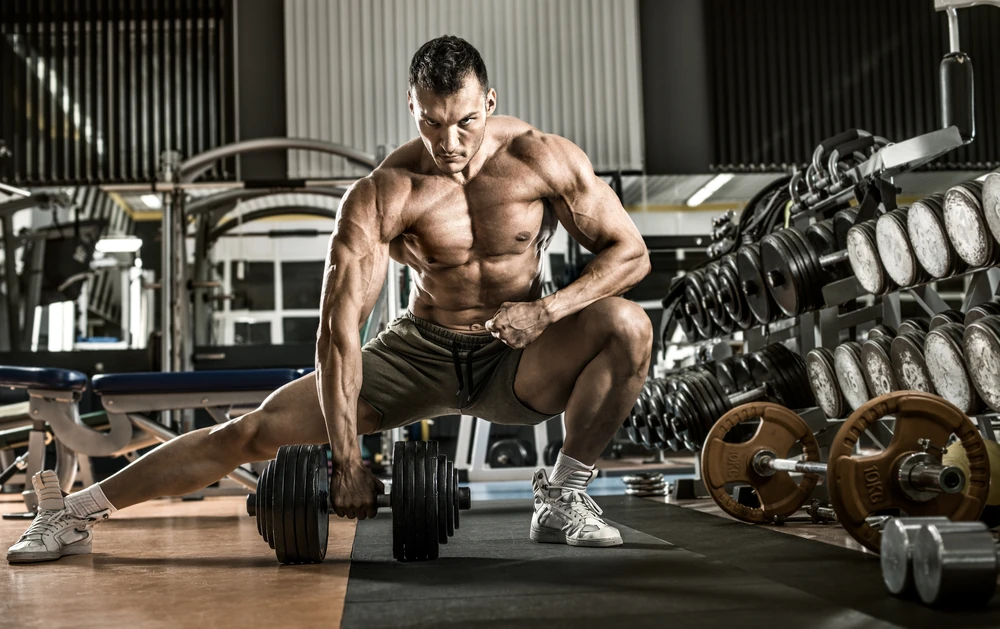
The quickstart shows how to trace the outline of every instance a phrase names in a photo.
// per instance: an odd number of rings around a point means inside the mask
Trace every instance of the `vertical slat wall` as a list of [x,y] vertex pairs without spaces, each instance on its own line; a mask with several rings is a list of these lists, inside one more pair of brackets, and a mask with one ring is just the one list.
[[[755,3],[742,0],[707,0],[705,28],[709,52],[716,125],[714,169],[735,172],[771,170],[806,161],[818,142],[848,128],[858,127],[897,141],[940,128],[938,66],[949,45],[945,14],[934,11],[932,0],[769,0]],[[939,160],[931,168],[960,169],[995,168],[1000,162],[1000,29],[1000,9],[982,6],[959,10],[962,47],[972,58],[975,74],[977,139],[970,145]]]
[[[0,177],[23,185],[40,185],[148,181],[155,177],[161,153],[170,148],[187,157],[232,140],[231,88],[225,69],[231,48],[225,26],[225,0],[3,0],[0,4],[0,69],[3,79],[0,95],[0,135],[12,156],[0,160]],[[210,179],[228,176],[217,170],[207,175]]]
[[[443,34],[459,35],[478,47],[499,97],[498,113],[517,116],[546,131],[566,136],[585,149],[597,170],[642,168],[642,128],[636,0],[285,0],[288,133],[293,136],[325,139],[374,153],[379,145],[397,146],[417,136],[406,106],[407,71],[412,54],[427,40]],[[290,177],[324,177],[358,174],[342,159],[296,151],[289,154]]]
[[[132,233],[133,220],[118,204],[96,186],[86,186],[74,189],[72,196],[81,220],[99,219],[107,221],[106,234],[119,235]],[[121,310],[121,273],[119,269],[100,269],[94,274],[89,287],[89,307],[91,314],[99,316],[115,324],[119,323]]]

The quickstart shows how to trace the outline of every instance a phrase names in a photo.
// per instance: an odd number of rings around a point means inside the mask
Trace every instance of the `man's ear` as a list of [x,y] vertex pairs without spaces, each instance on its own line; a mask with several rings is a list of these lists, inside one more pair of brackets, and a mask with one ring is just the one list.
[[496,108],[497,104],[497,96],[496,91],[492,88],[490,88],[487,93],[486,98],[486,115],[489,116],[493,114]]
[[411,114],[411,116],[414,112],[414,105],[412,97],[411,92],[410,90],[407,90],[407,100],[408,108]]

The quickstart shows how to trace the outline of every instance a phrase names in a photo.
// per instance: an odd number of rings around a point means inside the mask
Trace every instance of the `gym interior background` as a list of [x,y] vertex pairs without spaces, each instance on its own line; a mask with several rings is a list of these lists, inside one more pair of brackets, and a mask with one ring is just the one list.
[[[494,426],[468,416],[434,418],[363,441],[364,457],[375,470],[399,481],[394,443],[433,440],[454,467],[441,467],[440,557],[433,561],[397,562],[390,551],[394,516],[359,523],[331,518],[325,562],[298,566],[282,543],[296,528],[273,514],[292,510],[272,484],[257,492],[265,465],[249,466],[201,493],[128,509],[98,530],[95,554],[40,566],[0,568],[0,617],[11,626],[90,626],[114,621],[144,626],[276,624],[283,626],[620,626],[769,626],[781,622],[836,627],[998,626],[997,555],[991,527],[1000,524],[1000,459],[993,429],[1000,406],[1000,173],[1000,10],[1000,3],[953,0],[588,0],[162,0],[146,2],[8,0],[0,4],[0,211],[3,257],[0,303],[0,506],[2,539],[14,543],[38,503],[26,480],[38,469],[56,467],[66,491],[103,479],[167,438],[250,410],[272,390],[314,365],[323,261],[341,195],[416,131],[404,101],[410,55],[425,41],[442,34],[458,34],[480,49],[499,97],[498,111],[575,141],[616,193],[646,241],[653,271],[624,296],[641,304],[654,324],[653,359],[644,391],[598,465],[602,474],[590,489],[626,538],[624,548],[605,550],[533,545],[527,538],[532,470],[552,463],[564,433],[558,419],[536,429]],[[560,228],[544,261],[548,293],[572,283],[592,257]],[[408,269],[392,262],[382,295],[361,336],[370,340],[405,309],[412,283]],[[197,378],[139,380],[141,389],[113,388],[115,374],[199,372]],[[221,396],[210,372],[247,370],[241,385]],[[901,516],[944,516],[945,520],[914,522]]]

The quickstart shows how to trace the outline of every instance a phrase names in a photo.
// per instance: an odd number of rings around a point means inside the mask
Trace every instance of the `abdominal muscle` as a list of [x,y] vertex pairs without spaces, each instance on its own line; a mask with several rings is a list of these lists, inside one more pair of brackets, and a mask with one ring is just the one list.
[[541,297],[542,272],[539,253],[530,247],[526,252],[514,255],[494,256],[487,258],[470,256],[470,260],[458,266],[428,265],[421,261],[399,260],[414,270],[414,288],[409,297],[409,310],[416,316],[453,331],[474,334],[488,334],[484,324],[493,317],[503,303],[535,301]]

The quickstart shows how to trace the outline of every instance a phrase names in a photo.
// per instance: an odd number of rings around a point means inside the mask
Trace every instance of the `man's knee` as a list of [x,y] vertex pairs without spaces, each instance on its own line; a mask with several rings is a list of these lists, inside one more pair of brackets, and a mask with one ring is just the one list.
[[211,428],[209,433],[219,442],[219,447],[234,457],[240,464],[249,462],[264,461],[274,458],[277,452],[277,445],[266,443],[264,432],[260,429],[263,419],[263,411],[258,410]]
[[628,354],[639,362],[644,362],[649,359],[652,351],[653,329],[652,323],[649,317],[641,306],[634,302],[620,297],[610,297],[594,304],[597,308],[595,313],[600,319],[610,339],[618,343],[627,350]]

